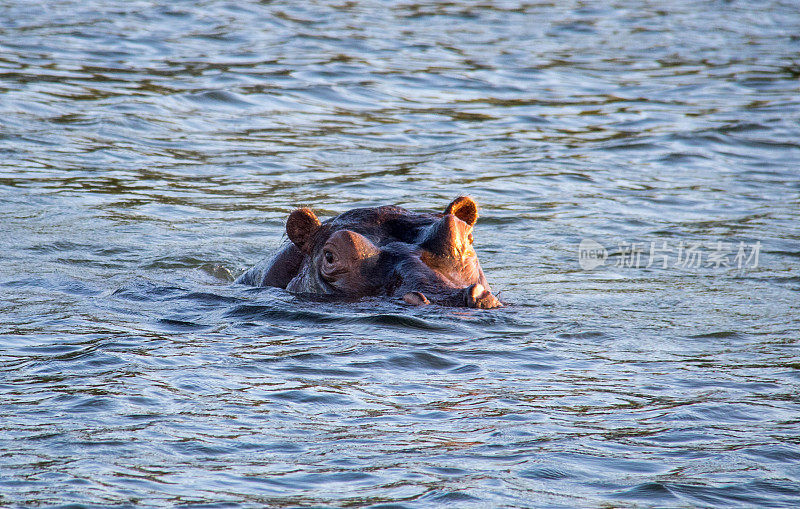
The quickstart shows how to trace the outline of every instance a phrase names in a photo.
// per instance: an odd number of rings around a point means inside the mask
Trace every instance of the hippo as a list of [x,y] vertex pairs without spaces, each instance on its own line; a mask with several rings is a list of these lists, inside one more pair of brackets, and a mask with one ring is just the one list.
[[501,303],[491,292],[473,247],[473,229],[478,217],[478,206],[471,197],[461,196],[452,201],[441,214],[416,213],[397,206],[386,206],[353,209],[321,222],[310,208],[297,208],[287,217],[286,232],[289,240],[271,257],[255,265],[236,279],[236,283],[282,288],[293,293],[357,298],[374,296],[397,297],[412,305],[436,304],[486,309],[500,307]]

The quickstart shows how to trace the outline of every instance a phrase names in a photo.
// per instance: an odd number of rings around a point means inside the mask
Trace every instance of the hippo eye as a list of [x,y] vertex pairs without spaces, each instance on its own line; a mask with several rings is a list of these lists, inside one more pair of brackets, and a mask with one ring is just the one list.
[[334,261],[334,256],[332,252],[327,250],[325,251],[324,252],[324,256],[325,260],[328,264],[332,264]]

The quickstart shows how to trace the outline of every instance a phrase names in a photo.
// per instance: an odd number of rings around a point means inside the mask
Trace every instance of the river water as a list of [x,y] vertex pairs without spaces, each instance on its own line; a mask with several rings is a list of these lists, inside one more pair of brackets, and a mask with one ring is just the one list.
[[[0,5],[0,409],[0,506],[173,506],[574,507],[799,506],[800,494],[800,12],[795,1],[517,1],[189,1],[9,0]],[[460,194],[472,195],[482,207],[474,241],[488,280],[507,306],[488,311],[436,307],[412,308],[396,301],[310,302],[278,290],[233,286],[225,269],[235,276],[281,244],[285,217],[297,206],[310,206],[323,218],[357,206],[395,204],[419,211],[439,211]]]

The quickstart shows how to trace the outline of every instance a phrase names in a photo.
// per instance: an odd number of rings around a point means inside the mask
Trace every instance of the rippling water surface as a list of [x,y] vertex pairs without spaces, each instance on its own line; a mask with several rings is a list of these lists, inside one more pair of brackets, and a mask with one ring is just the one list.
[[[800,503],[800,80],[800,11],[794,1],[376,2],[10,0],[0,4],[0,318],[0,505],[283,506],[633,507],[718,506],[797,507]],[[507,307],[490,311],[406,306],[394,301],[310,302],[278,290],[232,285],[225,269],[235,276],[280,244],[285,217],[296,206],[311,206],[323,217],[355,207],[390,203],[435,212],[461,193],[475,197],[482,206],[475,242],[487,276]],[[603,263],[591,270],[580,266],[578,244],[590,238]]]

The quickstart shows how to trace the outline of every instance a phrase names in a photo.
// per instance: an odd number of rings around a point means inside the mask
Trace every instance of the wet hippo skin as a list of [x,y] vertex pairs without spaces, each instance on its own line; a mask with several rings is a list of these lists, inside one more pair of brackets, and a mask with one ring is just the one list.
[[295,293],[337,296],[352,298],[375,296],[398,298],[411,305],[436,304],[477,308],[493,308],[501,306],[500,301],[492,294],[473,248],[473,227],[478,217],[478,207],[472,198],[462,196],[451,202],[441,214],[417,213],[395,206],[353,209],[321,222],[310,208],[294,210],[287,219],[286,230],[289,240],[274,256],[259,263],[240,276],[235,282],[249,285],[279,287]]

